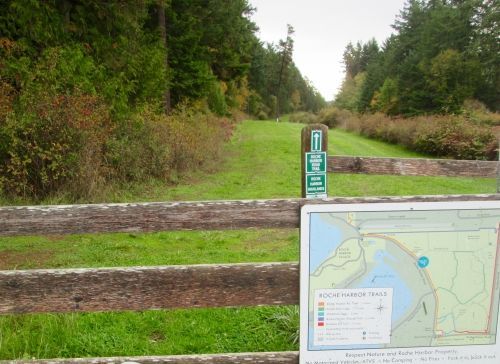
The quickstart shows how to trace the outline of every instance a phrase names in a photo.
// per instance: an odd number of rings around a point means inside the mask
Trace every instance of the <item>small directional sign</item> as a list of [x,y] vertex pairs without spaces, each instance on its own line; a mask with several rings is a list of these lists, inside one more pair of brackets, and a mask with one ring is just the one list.
[[322,148],[322,130],[312,130],[311,133],[311,152],[321,152]]
[[306,172],[307,174],[312,173],[326,173],[326,152],[317,152],[313,153],[305,153],[306,155]]
[[326,191],[326,174],[306,174],[306,194],[308,198],[327,198]]
[[302,129],[301,136],[302,143],[301,146],[301,162],[302,168],[301,172],[302,196],[306,198],[327,198],[327,168],[328,158],[327,154],[328,144],[328,129],[325,125],[319,124],[307,125]]

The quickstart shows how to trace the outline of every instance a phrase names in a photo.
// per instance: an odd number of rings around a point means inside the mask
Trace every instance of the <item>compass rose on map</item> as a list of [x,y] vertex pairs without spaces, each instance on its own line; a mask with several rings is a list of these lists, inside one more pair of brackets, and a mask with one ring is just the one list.
[[382,302],[381,300],[379,304],[376,308],[377,312],[378,310],[381,315],[382,313],[386,308],[382,303]]

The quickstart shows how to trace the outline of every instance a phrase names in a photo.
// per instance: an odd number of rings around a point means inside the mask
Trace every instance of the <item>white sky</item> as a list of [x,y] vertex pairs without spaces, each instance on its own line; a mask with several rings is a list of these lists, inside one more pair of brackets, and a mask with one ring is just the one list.
[[311,80],[314,85],[326,100],[332,100],[343,80],[343,75],[342,53],[350,40],[354,45],[357,41],[365,42],[374,37],[380,44],[394,32],[391,26],[404,6],[406,0],[254,0],[248,1],[257,9],[252,18],[259,28],[259,36],[261,40],[277,44],[279,40],[286,38],[287,24],[291,24],[295,28],[294,41],[294,62],[304,76]]

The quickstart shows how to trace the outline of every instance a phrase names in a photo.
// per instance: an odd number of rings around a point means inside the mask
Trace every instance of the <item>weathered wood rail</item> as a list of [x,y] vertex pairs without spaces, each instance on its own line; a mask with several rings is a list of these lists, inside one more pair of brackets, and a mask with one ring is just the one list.
[[331,198],[318,200],[292,199],[229,201],[138,203],[72,205],[0,207],[0,236],[67,234],[120,232],[149,232],[175,230],[223,230],[257,228],[299,228],[300,208],[305,204],[338,204],[410,202],[460,201],[500,199],[498,194],[487,194],[483,195],[441,195],[402,197],[387,197]]
[[[187,307],[224,307],[295,304],[299,303],[299,268],[297,263],[267,263],[259,264],[198,265],[186,266],[79,269],[58,269],[7,271],[0,271],[0,314],[11,314],[45,312],[79,312],[160,309]],[[500,200],[500,194],[485,195],[464,195],[356,198],[333,198],[321,200],[290,199],[276,200],[111,204],[58,206],[0,207],[0,236],[47,234],[66,234],[108,232],[146,232],[170,230],[242,229],[249,228],[299,228],[300,208],[305,204],[341,203],[346,204],[363,203],[461,201],[483,201]],[[28,361],[35,363],[121,363],[125,362],[194,364],[201,363],[223,364],[230,363],[271,363],[298,364],[298,352],[254,353],[141,357],[63,359]]]
[[182,308],[223,307],[299,304],[299,272],[297,263],[267,263],[265,264],[240,264],[118,268],[80,269],[57,269],[13,271],[0,271],[0,314],[19,313],[112,311]]
[[[264,353],[251,353],[196,355],[158,356],[124,357],[94,358],[63,359],[37,360],[22,361],[22,363],[45,364],[68,364],[72,363],[81,364],[106,364],[129,363],[156,364],[254,364],[267,364],[271,363],[286,364],[299,364],[299,358],[298,352],[268,352]],[[0,361],[0,363],[7,363],[20,364],[21,361]]]
[[474,177],[497,178],[499,171],[499,163],[495,161],[460,160],[442,159],[399,158],[366,157],[338,156],[328,156],[328,172],[347,173],[380,174],[416,176],[441,176],[464,177]]

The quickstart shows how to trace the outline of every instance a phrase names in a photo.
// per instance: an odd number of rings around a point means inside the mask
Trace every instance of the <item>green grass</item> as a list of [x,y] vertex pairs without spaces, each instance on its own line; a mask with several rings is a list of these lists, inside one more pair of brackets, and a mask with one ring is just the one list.
[[164,265],[257,262],[289,261],[298,260],[299,243],[297,232],[293,229],[276,230],[176,232],[165,232],[142,234],[96,234],[61,236],[0,238],[0,269],[66,268],[89,267],[145,266]]
[[[297,311],[295,307],[150,311],[146,312],[3,316],[0,320],[0,359],[141,355],[156,355],[225,352],[296,350]],[[0,238],[0,269],[64,268],[247,262],[298,261],[299,242],[297,230],[293,230],[263,230],[212,232],[166,232],[146,234],[97,234],[62,236]],[[239,125],[231,142],[226,146],[224,161],[214,167],[213,173],[193,172],[176,186],[167,187],[157,181],[118,190],[110,197],[108,201],[137,201],[283,198],[300,197],[300,132],[303,126],[298,124],[255,121],[248,121]],[[329,174],[329,196],[346,196],[485,193],[494,193],[496,186],[494,179],[355,175],[345,174]],[[403,148],[368,139],[334,129],[329,135],[329,154],[400,157],[417,157],[421,156]]]
[[[303,125],[299,124],[268,121],[247,121],[239,125],[231,142],[226,148],[224,154],[224,161],[215,167],[215,173],[194,172],[178,185],[167,188],[162,183],[152,182],[117,191],[107,201],[119,202],[182,200],[249,199],[300,197],[301,186],[300,177],[300,133]],[[340,175],[329,175],[329,196],[338,196],[430,194],[495,193],[495,179],[475,178],[412,177],[406,176],[372,176],[344,174]],[[329,154],[410,158],[417,157],[425,157],[402,147],[368,139],[351,133],[335,129],[329,132]]]
[[259,350],[285,351],[297,348],[276,316],[286,316],[289,310],[287,307],[263,307],[259,308],[179,310],[142,312],[102,313],[53,315],[28,315],[23,317],[9,316],[2,319],[2,335],[0,339],[2,346],[0,358],[5,359],[18,358],[18,359],[97,356],[150,355],[205,353],[222,352],[249,352]]

